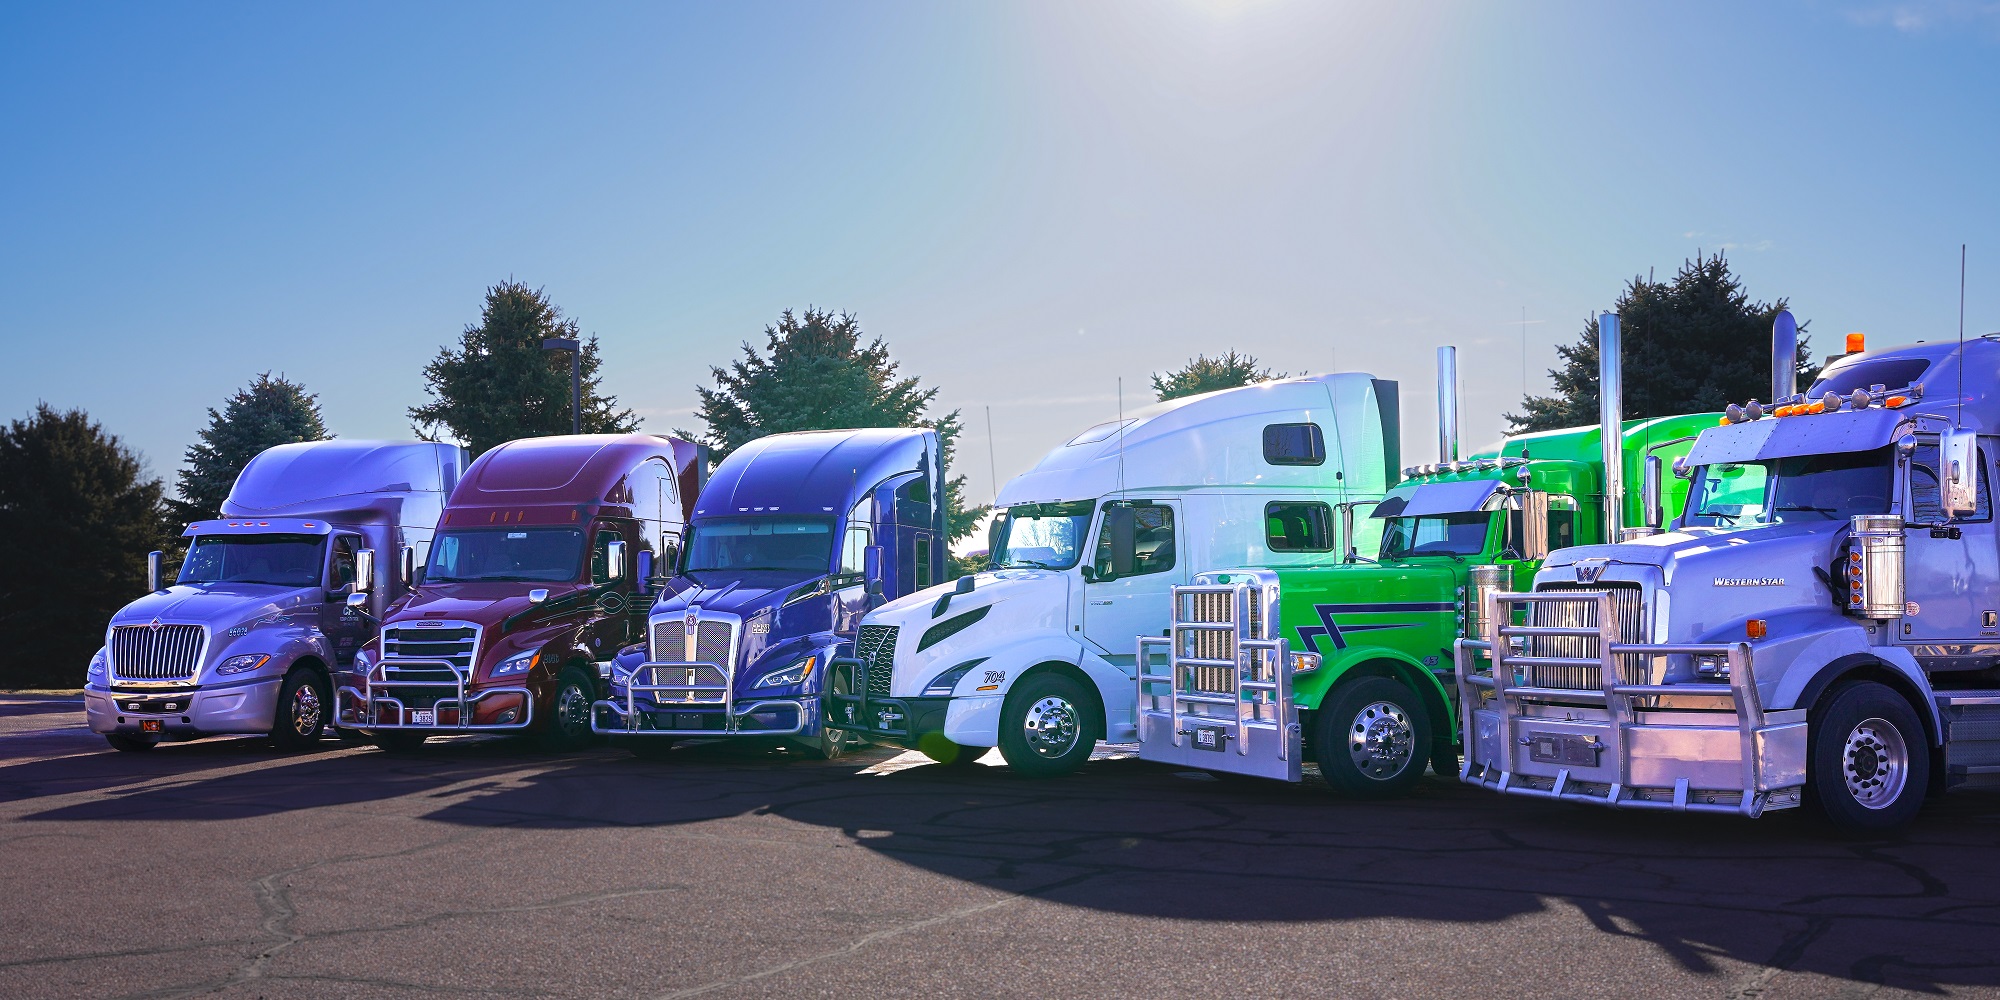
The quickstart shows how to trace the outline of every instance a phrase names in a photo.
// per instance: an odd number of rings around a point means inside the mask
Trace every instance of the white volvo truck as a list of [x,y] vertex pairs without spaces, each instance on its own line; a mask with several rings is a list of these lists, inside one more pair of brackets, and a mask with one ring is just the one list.
[[975,760],[994,745],[1021,774],[1065,774],[1087,761],[1097,741],[1135,739],[1135,635],[1159,635],[1169,627],[1169,593],[1203,571],[1246,565],[1303,565],[1335,556],[1349,540],[1337,536],[1357,503],[1378,501],[1392,484],[1400,456],[1397,385],[1363,373],[1341,373],[1276,381],[1155,404],[1085,430],[1048,453],[1034,468],[1006,484],[997,499],[988,570],[887,603],[862,619],[853,657],[836,661],[825,702],[828,726],[919,750],[944,763]]

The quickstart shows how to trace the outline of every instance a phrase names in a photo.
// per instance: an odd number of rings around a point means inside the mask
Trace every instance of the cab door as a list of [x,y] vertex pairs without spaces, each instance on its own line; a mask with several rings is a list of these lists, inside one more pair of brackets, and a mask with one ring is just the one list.
[[1108,501],[1099,510],[1091,557],[1084,565],[1083,634],[1105,659],[1131,674],[1135,669],[1136,638],[1141,635],[1161,635],[1169,620],[1171,587],[1186,582],[1186,561],[1178,556],[1185,537],[1178,500],[1131,500]]
[[[591,581],[593,586],[602,588],[597,599],[598,616],[585,630],[585,641],[593,658],[601,662],[610,660],[617,650],[643,634],[647,603],[637,595],[634,567],[637,553],[636,534],[617,524],[602,524],[596,528],[591,551]],[[610,552],[611,542],[623,542],[625,551],[614,584]]]
[[1940,442],[1936,434],[1922,434],[1909,460],[1906,485],[1905,613],[1899,638],[1906,643],[1992,642],[2000,636],[2000,593],[1991,584],[2000,577],[2000,537],[1996,537],[1990,494],[1991,468],[1984,440],[1973,457],[1979,468],[1974,512],[1948,518],[1942,506]]
[[324,603],[321,614],[321,630],[328,638],[338,669],[348,669],[361,645],[367,641],[373,630],[374,621],[365,608],[348,607],[345,599],[348,590],[355,581],[356,567],[356,553],[364,546],[360,536],[349,533],[337,533],[330,540],[326,577],[329,597]]

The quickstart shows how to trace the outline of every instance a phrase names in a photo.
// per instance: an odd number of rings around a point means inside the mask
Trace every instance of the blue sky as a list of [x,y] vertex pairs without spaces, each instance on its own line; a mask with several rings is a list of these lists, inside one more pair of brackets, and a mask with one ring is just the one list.
[[987,497],[986,407],[1003,481],[1083,426],[1148,396],[1146,378],[1199,352],[1243,349],[1284,370],[1366,369],[1404,382],[1406,461],[1430,457],[1433,347],[1460,345],[1467,438],[1490,441],[1521,394],[1525,329],[1529,389],[1542,392],[1555,352],[1634,275],[1724,248],[1756,298],[1790,298],[1823,354],[1851,329],[1884,344],[1956,334],[1959,243],[1970,243],[1969,331],[2000,331],[2000,3],[1929,2],[1331,4],[1268,0],[1160,0],[1154,3],[554,5],[0,4],[0,329],[11,363],[0,368],[0,417],[20,417],[38,401],[85,407],[170,476],[210,407],[262,370],[285,372],[318,392],[331,428],[345,437],[406,436],[423,363],[476,317],[484,287],[511,276],[539,286],[604,343],[608,387],[658,432],[692,424],[695,385],[787,306],[849,309],[971,425],[959,469]]

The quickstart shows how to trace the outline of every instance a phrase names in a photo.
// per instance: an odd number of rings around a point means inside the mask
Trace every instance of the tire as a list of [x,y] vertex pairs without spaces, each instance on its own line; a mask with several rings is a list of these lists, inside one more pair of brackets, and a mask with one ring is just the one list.
[[1840,687],[1830,694],[1812,725],[1807,792],[1830,822],[1843,829],[1873,831],[1891,829],[1911,821],[1921,806],[1930,782],[1930,748],[1920,719],[1906,700],[1891,688],[1878,682],[1864,681]]
[[799,751],[809,759],[823,761],[837,760],[844,756],[856,742],[846,731],[827,728],[822,724],[820,736],[811,738],[787,738],[784,742],[787,747]]
[[106,742],[114,749],[120,752],[133,753],[152,751],[160,741],[156,738],[116,733],[105,734]]
[[369,742],[386,752],[394,754],[411,753],[421,748],[428,738],[428,734],[422,732],[407,730],[378,730],[369,735]]
[[551,701],[551,710],[537,738],[541,749],[553,752],[573,751],[588,745],[595,736],[590,729],[596,681],[579,667],[571,666],[563,669],[557,677],[555,694]]
[[1430,766],[1433,774],[1439,777],[1454,781],[1458,780],[1461,766],[1460,747],[1445,740],[1436,740],[1432,745],[1430,756]]
[[1337,685],[1315,716],[1312,747],[1323,778],[1337,794],[1357,799],[1385,799],[1405,795],[1421,778],[1432,747],[1429,717],[1421,697],[1397,681],[1380,676],[1364,676]]
[[1093,718],[1095,701],[1078,681],[1059,673],[1041,673],[1018,683],[1005,702],[1000,720],[999,748],[1011,769],[1018,775],[1037,777],[1067,774],[1080,769],[1089,759],[1099,736],[1101,720]]
[[287,674],[279,691],[276,714],[270,735],[276,748],[285,752],[300,752],[311,749],[319,743],[328,724],[328,715],[332,700],[328,683],[318,671],[306,666],[295,667]]
[[954,769],[966,769],[977,765],[991,747],[958,745],[941,734],[932,733],[919,740],[919,752],[935,763]]
[[642,760],[655,761],[664,761],[669,759],[669,752],[677,741],[674,737],[652,736],[650,737],[637,737],[621,740],[623,747],[634,756]]

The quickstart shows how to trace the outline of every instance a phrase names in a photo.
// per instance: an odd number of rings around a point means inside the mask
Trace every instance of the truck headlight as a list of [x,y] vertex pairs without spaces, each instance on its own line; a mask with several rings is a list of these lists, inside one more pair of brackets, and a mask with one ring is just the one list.
[[1727,655],[1695,655],[1694,666],[1696,675],[1705,679],[1728,680],[1730,675],[1729,661]]
[[214,673],[220,675],[233,675],[257,670],[272,659],[269,654],[242,654],[227,658],[219,663]]
[[782,669],[765,674],[751,687],[755,689],[794,685],[802,683],[808,678],[816,665],[817,653],[797,661]]
[[537,648],[518,653],[502,661],[492,669],[489,676],[497,677],[524,673],[530,670],[541,651]]
[[923,696],[949,696],[966,673],[986,661],[985,656],[956,665],[933,678],[922,691]]
[[104,678],[107,672],[108,656],[105,648],[100,647],[90,661],[87,671],[87,675],[92,678]]
[[369,650],[365,648],[357,652],[353,662],[354,671],[365,676],[370,672],[376,661],[376,656]]

